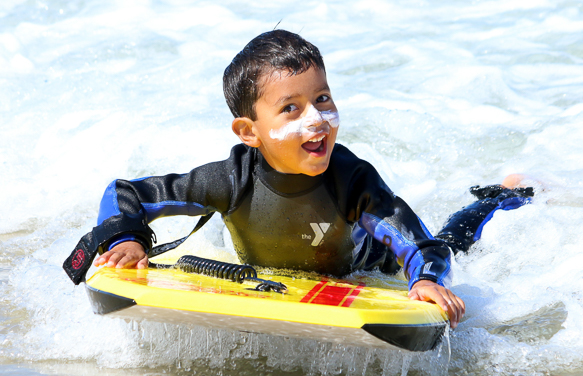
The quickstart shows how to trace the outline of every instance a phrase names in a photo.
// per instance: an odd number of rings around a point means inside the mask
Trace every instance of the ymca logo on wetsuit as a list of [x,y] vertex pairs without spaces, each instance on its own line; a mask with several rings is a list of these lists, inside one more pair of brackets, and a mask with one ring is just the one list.
[[[331,224],[332,223],[310,223],[315,235],[314,239],[311,244],[311,246],[320,246],[323,241],[324,234],[326,233],[329,228]],[[304,239],[311,239],[310,235],[303,234],[302,237]]]

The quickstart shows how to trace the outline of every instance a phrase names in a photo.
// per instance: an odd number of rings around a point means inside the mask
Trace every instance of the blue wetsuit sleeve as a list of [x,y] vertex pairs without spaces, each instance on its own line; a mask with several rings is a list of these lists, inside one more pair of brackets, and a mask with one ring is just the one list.
[[332,194],[338,199],[339,209],[350,223],[355,223],[378,241],[386,245],[394,252],[408,279],[410,287],[421,279],[431,280],[447,288],[451,284],[452,274],[450,265],[451,259],[450,250],[446,243],[433,237],[413,211],[404,201],[393,193],[370,163],[360,159],[342,145],[336,144],[327,173]]
[[[113,181],[106,189],[100,204],[98,219],[98,227],[105,226],[111,221],[128,218],[137,220],[142,224],[143,230],[138,228],[124,230],[123,226],[108,240],[104,251],[110,250],[121,242],[136,241],[142,244],[146,250],[151,249],[153,233],[148,224],[157,219],[163,217],[178,215],[194,216],[208,214],[217,209],[208,204],[204,205],[197,202],[187,201],[190,197],[187,190],[196,188],[182,180],[188,179],[188,174],[182,175],[171,174],[166,176],[145,178],[130,181],[120,180]],[[172,189],[174,185],[183,189]]]
[[[179,215],[196,216],[206,214],[217,210],[208,203],[202,203],[187,201],[196,197],[189,197],[189,189],[197,189],[189,184],[193,180],[188,178],[188,174],[184,175],[171,174],[165,176],[144,178],[130,181],[116,180],[108,186],[101,201],[98,219],[98,225],[108,218],[121,214],[120,205],[127,207],[125,213],[145,218],[146,222],[150,223],[158,218]],[[183,189],[171,189],[175,185]],[[197,198],[204,202],[205,196]],[[186,182],[180,180],[187,180]]]
[[[122,222],[116,228],[115,235],[110,231],[103,232],[112,235],[108,240],[107,249],[121,241],[140,240],[151,246],[152,232],[148,225],[157,218],[179,215],[193,216],[206,215],[216,211],[225,212],[234,205],[245,189],[250,176],[249,167],[253,154],[249,152],[249,148],[240,145],[233,148],[230,158],[224,161],[211,163],[199,167],[186,174],[173,174],[149,177],[133,180],[115,180],[106,189],[101,201],[98,219],[98,228],[102,227],[107,228],[110,222]],[[123,231],[126,220],[133,224],[133,228]]]
[[391,248],[409,281],[409,289],[420,279],[431,280],[445,287],[450,287],[452,278],[451,267],[451,256],[449,248],[442,242],[434,239],[421,221],[406,204],[402,199],[395,197],[393,205],[395,209],[393,215],[383,218],[367,212],[363,213],[358,224],[378,241]]
[[500,201],[496,207],[490,212],[487,215],[484,219],[480,224],[475,233],[472,240],[474,242],[478,241],[481,237],[482,230],[485,224],[491,220],[496,210],[501,210],[506,211],[513,210],[532,202],[532,199],[529,197],[510,197],[504,199]]
[[484,227],[492,218],[495,212],[499,210],[504,210],[504,211],[516,209],[531,202],[532,197],[524,197],[511,190],[506,189],[503,193],[495,197],[484,198],[469,205],[463,208],[449,217],[442,230],[438,233],[436,237],[445,241],[451,247],[455,254],[462,252],[467,252],[472,245],[481,238],[482,231]]

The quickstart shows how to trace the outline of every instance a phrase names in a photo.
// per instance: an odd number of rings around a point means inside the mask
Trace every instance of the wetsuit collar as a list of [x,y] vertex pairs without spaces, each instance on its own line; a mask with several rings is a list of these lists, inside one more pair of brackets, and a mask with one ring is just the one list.
[[262,182],[275,191],[288,195],[300,193],[314,188],[323,182],[323,175],[311,176],[303,174],[288,174],[279,172],[270,166],[259,151],[257,152],[259,161],[257,165],[256,171]]

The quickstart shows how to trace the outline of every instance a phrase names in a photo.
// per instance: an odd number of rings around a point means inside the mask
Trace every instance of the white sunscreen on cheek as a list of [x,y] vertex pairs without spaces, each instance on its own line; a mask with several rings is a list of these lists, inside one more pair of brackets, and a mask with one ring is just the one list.
[[320,113],[323,120],[329,123],[331,127],[336,128],[338,127],[340,123],[339,116],[338,112],[330,111],[322,111]]
[[304,117],[288,123],[278,129],[272,129],[269,133],[273,139],[283,140],[289,137],[297,136],[301,137],[303,134],[314,133],[330,132],[330,126],[334,128],[339,127],[339,116],[337,112],[331,111],[318,111],[314,106],[310,105],[308,111]]

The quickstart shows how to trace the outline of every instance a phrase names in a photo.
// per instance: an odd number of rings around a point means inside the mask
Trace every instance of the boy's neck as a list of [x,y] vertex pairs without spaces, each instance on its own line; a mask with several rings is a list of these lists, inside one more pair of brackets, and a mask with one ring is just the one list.
[[312,176],[301,174],[288,174],[280,172],[271,167],[258,149],[258,154],[259,162],[257,165],[256,172],[261,180],[271,188],[285,194],[293,194],[308,190],[313,188],[320,184],[323,180],[323,174]]

